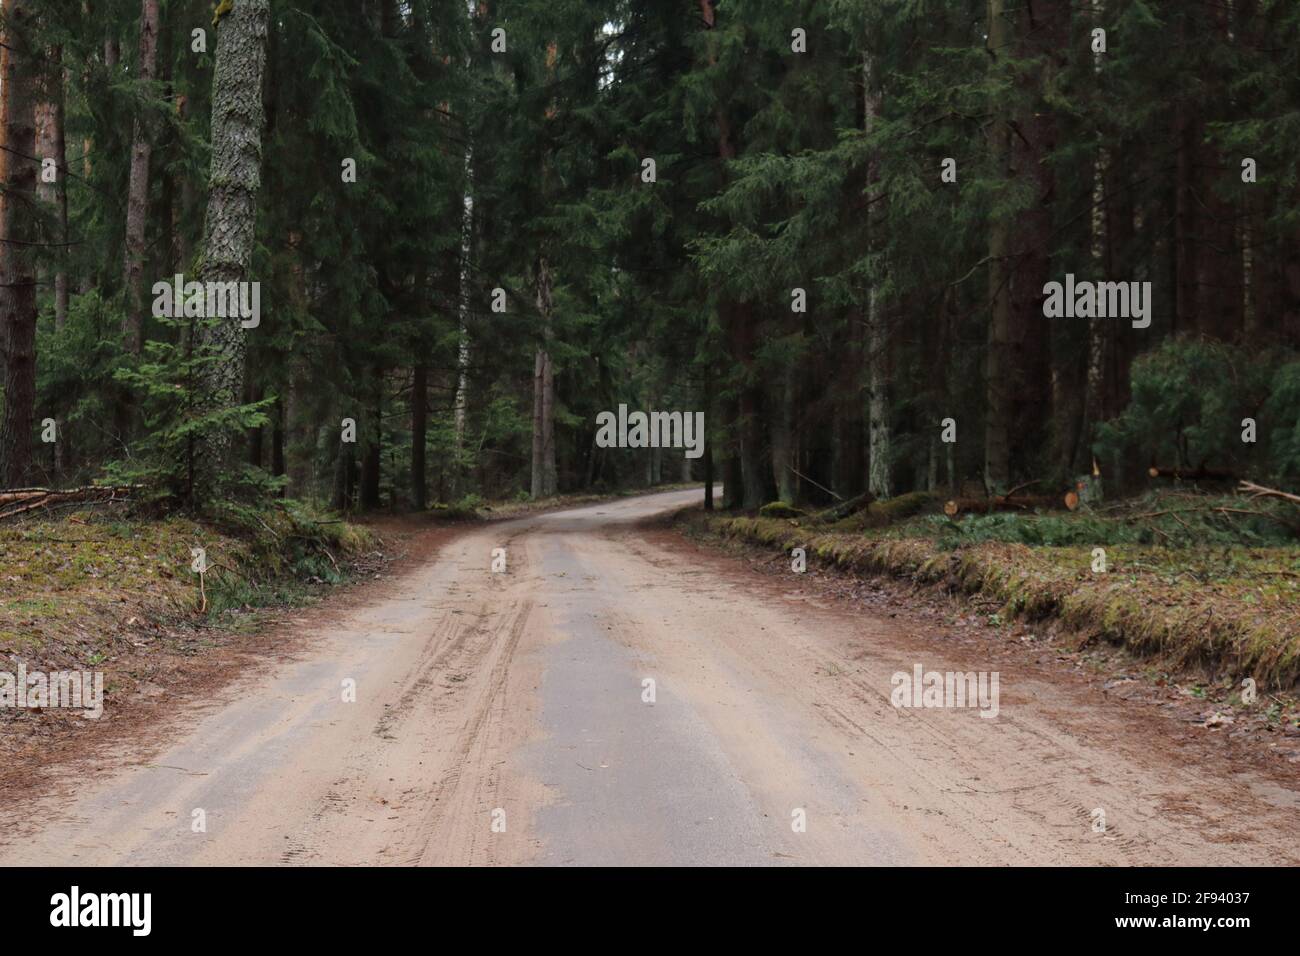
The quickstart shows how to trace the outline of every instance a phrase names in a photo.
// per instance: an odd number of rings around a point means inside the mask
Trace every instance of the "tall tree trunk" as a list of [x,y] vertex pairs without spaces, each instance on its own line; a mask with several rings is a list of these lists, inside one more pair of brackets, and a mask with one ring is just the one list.
[[[752,373],[754,329],[753,309],[748,304],[725,300],[718,303],[718,313],[732,361],[740,376],[736,399],[724,402],[724,422],[728,431],[727,458],[724,463],[724,507],[758,507],[765,503],[770,474],[762,466],[760,403]],[[727,177],[726,165],[738,155],[724,101],[716,108],[717,155],[722,167],[721,174],[724,184]],[[717,26],[716,0],[698,0],[705,29],[712,30]],[[707,47],[707,62],[711,68],[717,64],[716,43],[710,42]]]
[[[272,459],[272,476],[281,477],[286,474],[286,463],[285,454],[287,403],[282,393],[275,405],[273,422],[271,455]],[[283,486],[279,492],[279,497],[286,497],[286,490]]]
[[[260,186],[262,97],[269,15],[269,0],[239,0],[221,21],[218,32],[213,88],[210,189],[205,225],[201,274],[203,281],[236,282],[247,280],[255,238],[257,196]],[[219,359],[204,369],[200,401],[207,410],[233,407],[242,393],[246,345],[239,315],[207,324],[203,339]],[[196,501],[203,503],[213,490],[220,471],[230,456],[231,432],[213,429],[204,434],[198,451]]]
[[865,367],[865,324],[855,312],[845,320],[845,327],[834,362],[836,381],[831,408],[833,416],[832,433],[831,487],[842,499],[849,500],[862,492],[866,475],[866,460],[864,456],[864,398],[863,379]]
[[335,461],[333,499],[333,506],[336,511],[346,511],[350,509],[352,500],[352,476],[355,444],[345,442],[339,449]]
[[[891,470],[892,466],[891,437],[887,388],[887,375],[889,339],[877,289],[874,283],[868,291],[865,314],[867,365],[869,462],[868,491],[877,498],[884,499],[892,496]],[[883,97],[872,54],[864,51],[862,60],[863,108],[863,130],[869,137],[882,113]],[[867,211],[868,243],[877,246],[880,215],[874,203]],[[867,181],[869,188],[879,180],[879,157],[873,153],[868,162]]]
[[0,481],[10,488],[25,484],[32,466],[35,390],[36,285],[30,243],[38,242],[36,207],[37,164],[30,159],[35,153],[35,110],[38,88],[36,66],[41,60],[29,37],[34,21],[28,0],[3,0],[3,45],[0,50],[0,133],[4,149],[0,151],[0,350],[4,363],[4,391],[3,416],[0,420]]
[[703,366],[704,388],[704,407],[706,428],[705,429],[703,453],[704,509],[711,512],[714,508],[714,467],[712,442],[709,436],[714,411],[713,378],[711,363],[707,359]]
[[37,110],[44,115],[44,123],[38,123],[38,134],[41,139],[40,157],[53,159],[58,170],[54,183],[38,183],[38,193],[42,202],[54,206],[57,223],[52,239],[57,246],[54,280],[55,331],[61,331],[66,321],[68,306],[68,278],[66,264],[68,234],[68,224],[65,107],[65,70],[62,65],[62,47],[56,46],[50,50],[50,68],[46,78],[44,102]]
[[365,510],[374,510],[380,506],[383,439],[383,414],[384,370],[376,367],[373,372],[374,404],[372,412],[373,424],[366,439],[361,464],[360,496],[360,507]]
[[[1108,354],[1111,346],[1113,318],[1094,317],[1089,318],[1088,354],[1083,433],[1084,441],[1090,455],[1094,430],[1104,416],[1106,400]],[[1110,158],[1106,150],[1100,149],[1093,165],[1092,207],[1090,237],[1090,253],[1094,273],[1109,280],[1118,280],[1118,276],[1112,273],[1113,262],[1108,254],[1111,248],[1106,211],[1110,198],[1108,194]]]
[[[988,490],[1007,489],[1010,479],[1011,373],[1010,360],[1012,315],[1010,293],[1011,222],[1004,216],[990,222],[988,246],[989,265],[988,278],[989,317],[986,368],[985,449],[984,481]],[[996,65],[1008,54],[1009,34],[1003,0],[988,0],[988,47]],[[1010,154],[1010,130],[1007,116],[998,115],[989,134],[994,169],[999,176],[1007,176]]]
[[554,375],[549,346],[551,335],[552,298],[551,276],[548,263],[544,255],[538,258],[535,273],[536,305],[542,326],[542,340],[538,343],[535,354],[531,473],[531,495],[535,499],[553,496],[557,491],[557,475],[554,439]]
[[[554,439],[554,376],[550,345],[552,337],[552,279],[544,248],[538,252],[534,273],[536,304],[540,325],[540,339],[536,347],[534,375],[534,401],[532,427],[531,496],[535,499],[553,496],[557,491],[557,475]],[[553,79],[558,58],[558,44],[553,39],[548,45],[545,63],[548,84]],[[544,199],[548,195],[549,157],[544,153],[541,164],[541,193]],[[544,113],[544,122],[550,122],[557,114],[557,108],[553,99]]]
[[1046,447],[1051,405],[1051,334],[1054,326],[1043,318],[1044,284],[1050,279],[1056,182],[1052,160],[1058,137],[1056,111],[1046,97],[1056,86],[1056,73],[1068,63],[1070,8],[1068,0],[1038,0],[1021,8],[1015,46],[1021,59],[1034,63],[1036,68],[1023,72],[1020,84],[1029,107],[1015,120],[1018,134],[1012,136],[1011,168],[1031,182],[1034,202],[1017,217],[1010,288],[1012,319],[1010,374],[1010,430],[1017,437],[1009,464],[1011,474],[1040,475],[1043,462],[1035,450]]
[[[179,267],[182,272],[187,272],[193,267],[194,247],[191,230],[188,225],[197,208],[199,200],[193,176],[182,176],[180,184],[180,201],[176,210],[177,220],[176,226],[177,248]],[[189,121],[192,111],[189,97],[182,95],[177,107],[180,121],[183,125]]]
[[739,363],[740,384],[737,416],[739,440],[739,471],[742,484],[741,501],[745,509],[756,509],[770,501],[775,489],[771,477],[770,467],[766,466],[764,452],[765,421],[762,391],[757,383],[754,369],[756,332],[754,311],[750,303],[732,303],[728,309],[728,323],[733,360]]
[[798,495],[798,485],[794,470],[797,465],[796,456],[797,442],[795,428],[795,416],[797,404],[798,363],[789,360],[782,372],[779,383],[778,406],[779,410],[772,434],[772,462],[778,498],[783,501],[794,503]]
[[413,370],[411,404],[411,498],[412,508],[423,511],[427,504],[426,442],[427,424],[427,403],[428,371],[427,366],[418,363]]
[[[952,312],[953,287],[949,286],[940,299],[937,323],[939,333],[936,354],[936,368],[940,374],[936,387],[938,391],[935,414],[929,425],[937,431],[940,427],[943,419],[953,416],[956,390],[952,387],[955,378],[954,351],[954,340],[956,336]],[[955,475],[955,442],[941,442],[945,466],[946,486],[950,494],[956,496]]]
[[[57,46],[52,52],[50,86],[51,151],[57,168],[57,179],[53,186],[57,217],[56,240],[59,244],[56,269],[54,277],[54,316],[56,333],[61,333],[65,329],[69,307],[69,281],[68,262],[69,246],[66,129],[66,94],[67,72],[63,66],[62,49]],[[54,451],[56,476],[65,481],[73,469],[72,434],[66,420],[57,437]]]
[[[1134,197],[1129,178],[1129,171],[1124,165],[1111,163],[1109,169],[1111,181],[1107,188],[1108,198],[1105,210],[1107,249],[1110,264],[1109,269],[1115,278],[1128,281],[1134,280],[1136,214]],[[1112,341],[1108,382],[1102,407],[1103,418],[1109,419],[1119,414],[1128,404],[1130,397],[1130,366],[1133,358],[1147,343],[1148,330],[1130,330],[1123,335],[1116,335]],[[1129,143],[1122,141],[1119,148],[1127,156]]]
[[734,392],[728,392],[719,398],[720,418],[723,424],[722,433],[724,441],[721,451],[720,476],[723,486],[723,508],[729,510],[743,507],[743,481],[739,450],[740,418],[738,401]]
[[[262,427],[251,427],[246,431],[247,453],[247,461],[249,465],[259,468],[263,466],[264,448],[263,431]],[[259,385],[246,380],[245,385],[245,402],[250,403],[260,401],[264,396],[264,389]]]
[[[134,123],[130,168],[125,238],[124,286],[127,291],[127,311],[123,319],[123,333],[126,347],[135,355],[140,355],[143,349],[145,320],[144,299],[144,266],[149,186],[149,168],[152,148],[150,126],[142,116],[137,116]],[[141,85],[146,86],[154,81],[156,72],[159,20],[159,0],[142,0],[137,75]]]
[[[1196,199],[1193,193],[1195,183],[1193,163],[1198,135],[1198,125],[1190,114],[1190,109],[1182,100],[1174,111],[1175,159],[1173,253],[1175,288],[1175,306],[1171,333],[1196,330],[1198,293],[1196,270],[1195,239],[1197,231]],[[1186,33],[1184,21],[1180,19],[1178,48],[1186,49]]]
[[869,290],[866,314],[868,374],[868,405],[869,465],[868,490],[874,497],[882,499],[892,497],[891,469],[892,465],[891,440],[887,394],[887,376],[889,341],[876,289]]
[[[1201,331],[1220,340],[1231,341],[1241,335],[1243,322],[1243,263],[1238,231],[1240,212],[1236,204],[1222,198],[1219,189],[1219,179],[1225,175],[1240,175],[1239,167],[1210,143],[1201,140],[1196,143],[1197,188],[1196,198],[1201,208],[1202,217],[1198,238],[1196,265],[1198,276],[1198,309]],[[1207,41],[1223,48],[1235,45],[1230,23],[1231,5],[1217,0],[1202,0],[1204,28],[1209,31]],[[1220,99],[1210,105],[1204,123],[1232,119],[1231,111],[1220,106]]]
[[471,295],[474,220],[473,207],[473,160],[472,147],[468,147],[465,154],[464,165],[465,186],[462,203],[460,256],[458,274],[458,324],[457,379],[454,415],[456,450],[460,452],[463,445],[467,409],[470,348],[468,329]]

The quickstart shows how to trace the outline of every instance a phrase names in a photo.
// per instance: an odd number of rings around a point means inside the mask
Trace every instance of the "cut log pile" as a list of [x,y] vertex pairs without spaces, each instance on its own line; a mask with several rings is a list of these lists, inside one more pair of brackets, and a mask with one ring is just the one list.
[[129,499],[140,486],[87,486],[78,488],[59,490],[44,488],[15,489],[0,491],[0,520],[41,509],[62,505],[81,504],[101,504]]

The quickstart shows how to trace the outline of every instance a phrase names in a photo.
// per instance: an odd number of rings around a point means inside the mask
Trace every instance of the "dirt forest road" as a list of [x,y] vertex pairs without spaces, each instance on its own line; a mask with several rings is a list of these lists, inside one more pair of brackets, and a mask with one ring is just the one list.
[[[986,666],[886,617],[870,617],[809,596],[794,576],[764,575],[639,521],[699,499],[691,490],[646,496],[472,528],[396,581],[338,612],[308,611],[314,632],[295,657],[243,675],[215,701],[194,705],[144,761],[126,751],[41,802],[0,810],[0,864],[757,864],[1297,864],[1300,860],[1297,793],[1231,766],[1190,765],[1159,745],[1123,704],[1076,685],[1002,670],[998,717],[985,719],[976,708],[898,709],[890,705],[891,675],[920,663],[928,670],[982,670]],[[506,548],[506,572],[490,571],[494,548]],[[1105,833],[1094,831],[1094,809],[1105,811]],[[355,702],[343,701],[346,681],[355,681]],[[200,809],[207,832],[193,832]]]

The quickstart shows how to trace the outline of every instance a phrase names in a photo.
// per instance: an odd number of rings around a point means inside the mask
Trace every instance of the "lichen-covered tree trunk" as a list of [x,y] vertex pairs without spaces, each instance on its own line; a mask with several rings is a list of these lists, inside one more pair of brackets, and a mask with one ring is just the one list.
[[[211,126],[212,155],[200,274],[202,281],[235,282],[246,281],[254,245],[257,195],[260,185],[263,109],[262,94],[269,16],[269,0],[235,0],[234,9],[221,20],[217,41]],[[205,367],[198,400],[201,407],[216,409],[233,407],[241,398],[246,349],[245,332],[238,315],[207,324],[202,341],[213,349],[218,361]],[[218,474],[231,455],[230,431],[213,429],[204,435],[197,451],[195,501],[201,504],[213,490]]]
[[31,159],[35,152],[35,109],[38,79],[35,65],[40,61],[29,40],[34,18],[27,0],[2,0],[3,44],[0,49],[0,144],[4,147],[0,152],[0,353],[3,357],[3,415],[0,419],[0,481],[10,488],[25,485],[32,463],[35,391],[36,285],[30,244],[38,241],[36,216],[31,214],[36,202],[37,165]]
[[[123,318],[123,332],[126,348],[138,356],[143,351],[145,318],[144,303],[144,267],[151,150],[151,133],[143,118],[137,115],[134,123],[129,180],[125,240],[124,285],[127,291],[127,310]],[[137,78],[143,84],[152,83],[156,74],[157,48],[159,21],[159,0],[142,0]]]

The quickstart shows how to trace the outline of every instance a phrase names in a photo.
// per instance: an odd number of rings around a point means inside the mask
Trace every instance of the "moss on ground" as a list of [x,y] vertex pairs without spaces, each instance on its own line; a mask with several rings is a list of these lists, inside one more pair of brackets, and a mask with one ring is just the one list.
[[[47,658],[58,664],[94,664],[96,656],[107,652],[120,630],[184,620],[212,619],[230,609],[302,601],[316,585],[343,581],[349,560],[373,548],[376,540],[369,530],[289,506],[227,516],[219,526],[177,516],[158,520],[130,520],[103,516],[92,509],[53,519],[36,519],[0,525],[0,659],[13,654],[27,660]],[[192,570],[192,548],[203,548],[209,565],[200,589],[200,576]]]

